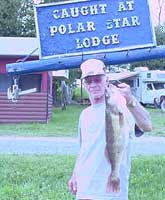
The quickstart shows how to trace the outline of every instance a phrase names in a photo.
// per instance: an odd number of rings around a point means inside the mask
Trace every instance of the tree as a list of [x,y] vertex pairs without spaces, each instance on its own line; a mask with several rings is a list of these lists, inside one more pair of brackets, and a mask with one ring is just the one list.
[[[131,68],[132,70],[136,67],[143,66],[147,66],[150,70],[155,69],[165,70],[165,58],[161,59],[156,59],[147,61],[137,62],[131,64]],[[163,25],[157,25],[159,26],[155,27],[155,31],[157,44],[158,46],[161,45],[165,45],[165,24],[161,24]]]
[[[24,37],[34,37],[36,36],[36,32],[34,16],[34,12],[33,7],[34,3],[33,0],[1,0],[0,3],[0,37],[5,36],[17,37],[15,36]],[[43,3],[57,2],[57,0],[44,0]]]
[[0,36],[16,36],[20,34],[20,31],[18,27],[22,26],[21,25],[19,20],[18,19],[18,11],[21,6],[21,4],[20,0],[11,1],[9,0],[1,0],[0,11]]
[[159,25],[156,27],[155,28],[156,37],[157,45],[165,45],[165,23],[161,25]]
[[8,0],[1,0],[0,11],[0,36],[13,36],[11,37],[17,36],[21,36],[25,37],[29,36],[30,37],[35,36],[35,27],[34,18],[33,5],[33,1],[31,0],[12,0],[14,1]]
[[35,37],[36,35],[36,31],[34,18],[33,1],[34,0],[20,0],[21,2],[21,6],[19,12],[19,17],[18,19],[21,25],[19,28],[21,32],[19,33],[22,34],[18,36],[29,37]]
[[73,85],[73,84],[75,81],[75,79],[80,79],[81,75],[81,72],[79,68],[77,69],[70,69],[69,72],[69,80],[67,80],[67,82],[69,85]]

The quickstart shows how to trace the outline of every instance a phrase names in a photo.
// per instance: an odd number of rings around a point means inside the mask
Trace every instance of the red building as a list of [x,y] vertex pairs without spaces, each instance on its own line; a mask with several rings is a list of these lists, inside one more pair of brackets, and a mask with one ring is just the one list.
[[[14,103],[7,99],[7,90],[11,85],[13,80],[6,72],[6,64],[15,62],[19,59],[23,58],[29,54],[38,47],[37,38],[24,38],[0,37],[0,123],[11,123],[36,122],[47,123],[51,116],[52,110],[52,73],[50,72],[35,73],[31,74],[21,75],[19,82],[19,89],[24,90],[33,88],[37,88],[37,92],[21,96],[18,101],[19,102]],[[28,60],[39,60],[39,54],[37,50],[33,55],[30,56]]]

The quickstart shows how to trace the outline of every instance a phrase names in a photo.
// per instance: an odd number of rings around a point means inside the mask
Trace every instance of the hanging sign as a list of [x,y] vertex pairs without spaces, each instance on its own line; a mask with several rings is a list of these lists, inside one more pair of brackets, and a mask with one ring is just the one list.
[[154,32],[152,26],[150,16],[150,11],[148,3],[148,0],[83,0],[81,1],[68,1],[48,4],[38,5],[35,7],[35,11],[37,30],[40,46],[40,51],[41,57],[46,58],[58,56],[64,56],[100,53],[133,49],[151,47],[156,45]]

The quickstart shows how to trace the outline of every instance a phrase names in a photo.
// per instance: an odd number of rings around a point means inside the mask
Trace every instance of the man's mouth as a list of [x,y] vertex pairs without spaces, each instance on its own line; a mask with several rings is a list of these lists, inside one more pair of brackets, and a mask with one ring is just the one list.
[[92,90],[89,92],[96,93],[101,92],[98,90]]

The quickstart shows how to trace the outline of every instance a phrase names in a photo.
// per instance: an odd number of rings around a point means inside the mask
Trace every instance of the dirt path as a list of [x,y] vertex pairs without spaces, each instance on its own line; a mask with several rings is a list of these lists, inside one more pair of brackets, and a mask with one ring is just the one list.
[[[51,154],[49,155],[56,154],[71,154],[75,155],[78,153],[79,145],[78,147],[78,142],[76,138],[66,137],[30,137],[8,136],[0,136],[0,153],[3,154]],[[133,138],[132,141],[132,155],[155,155],[164,154],[165,156],[165,137],[159,137],[143,136],[139,138]]]

